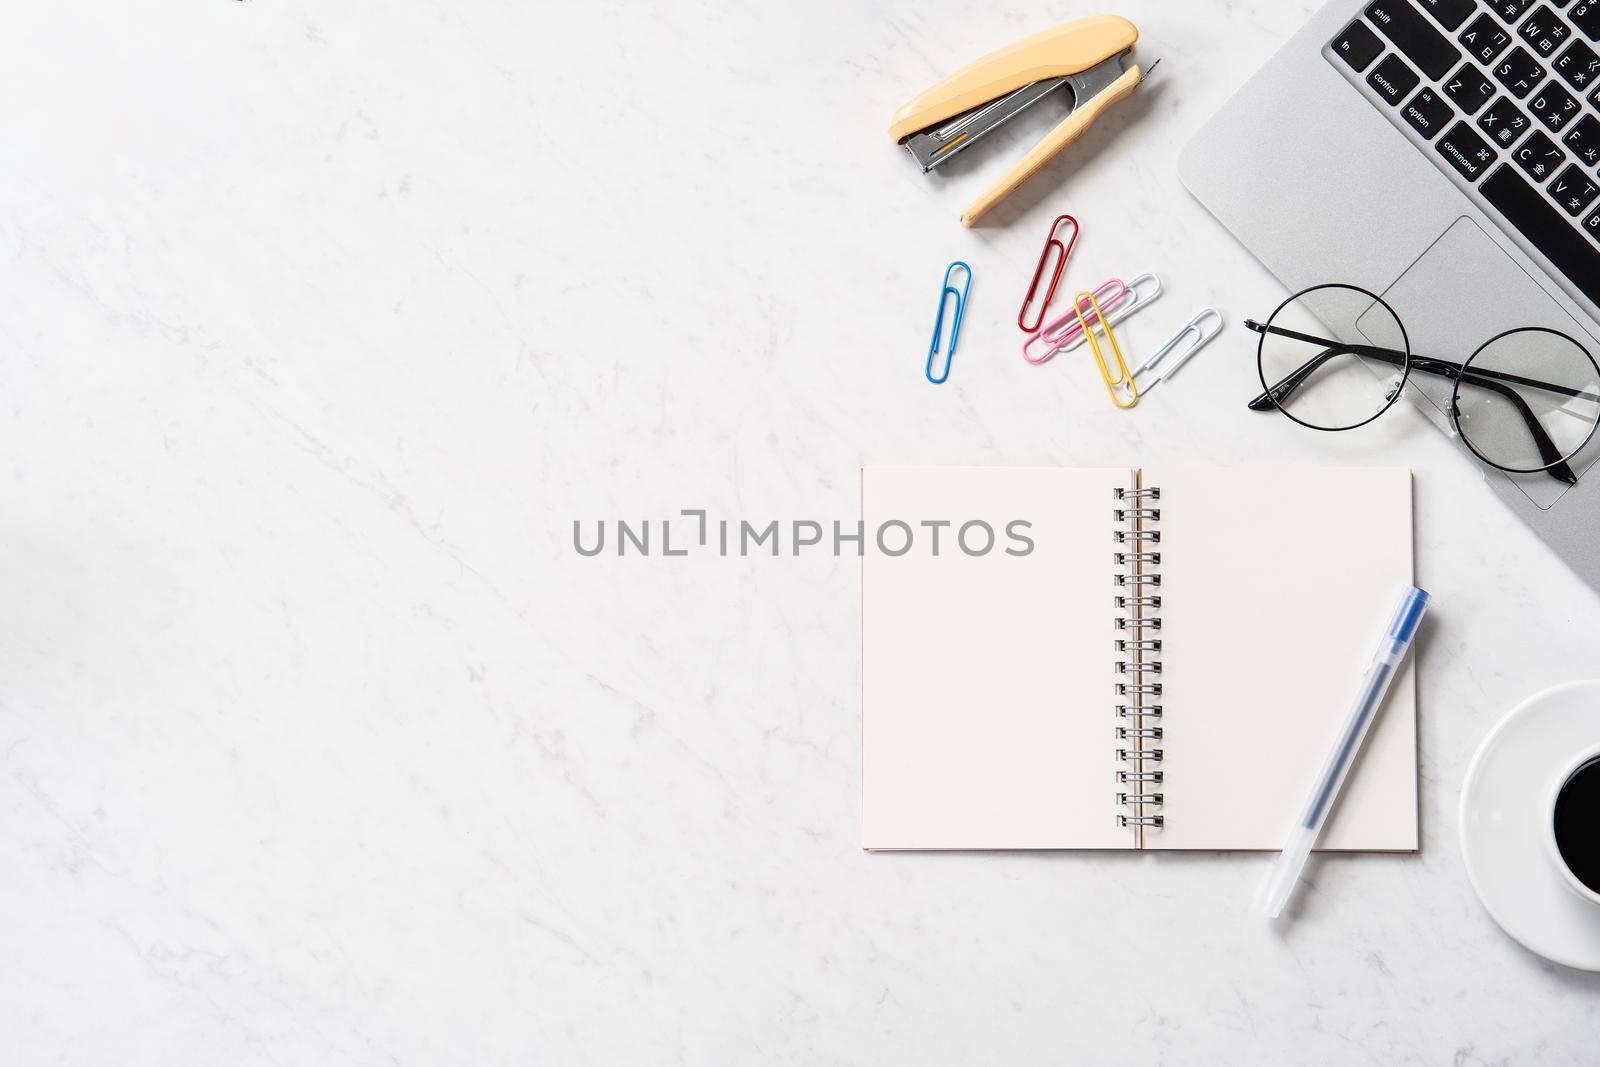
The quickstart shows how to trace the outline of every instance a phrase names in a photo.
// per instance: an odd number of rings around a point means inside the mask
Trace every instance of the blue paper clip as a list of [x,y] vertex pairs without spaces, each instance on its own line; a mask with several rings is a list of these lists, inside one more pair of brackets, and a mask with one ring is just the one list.
[[[962,261],[953,261],[947,266],[926,363],[925,374],[929,383],[940,384],[947,380],[957,345],[963,313],[972,278],[971,266]],[[949,342],[944,361],[943,373],[938,378],[933,375],[934,362],[939,350],[947,304],[952,296],[954,297],[954,313],[949,336]],[[951,274],[958,266],[965,272],[965,279],[959,291],[951,283]]]

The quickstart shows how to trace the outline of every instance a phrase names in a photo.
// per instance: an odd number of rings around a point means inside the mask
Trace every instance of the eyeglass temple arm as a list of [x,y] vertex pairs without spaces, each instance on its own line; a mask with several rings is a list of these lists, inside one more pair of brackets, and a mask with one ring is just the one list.
[[[1551,477],[1567,484],[1576,484],[1577,477],[1523,398],[1507,386],[1491,378],[1481,376],[1477,370],[1467,371],[1459,364],[1423,357],[1411,359],[1412,367],[1422,372],[1459,380],[1499,394],[1509,401],[1524,423]],[[1313,343],[1326,343],[1331,346],[1248,403],[1251,410],[1272,410],[1321,366],[1336,355],[1349,352],[1396,365],[1405,363],[1404,354],[1397,351],[1367,346],[1349,346],[1272,327],[1271,332],[1280,333]],[[1577,395],[1581,392],[1554,386],[1554,391]],[[1515,377],[1495,373],[1494,378]],[[1528,380],[1527,384],[1537,386],[1541,384]]]
[[[1258,333],[1267,333],[1393,362],[1402,362],[1405,355],[1397,350],[1374,346],[1354,345],[1302,333],[1281,327],[1264,325],[1254,320],[1246,320],[1246,327]],[[1569,387],[1482,367],[1473,367],[1467,374],[1466,381],[1474,382],[1476,378],[1488,378],[1599,403],[1600,395]],[[1451,361],[1413,355],[1410,362],[1414,368],[1447,377],[1459,377],[1465,366]],[[1277,393],[1279,400],[1303,380],[1298,370],[1273,387],[1274,393],[1292,378],[1297,380],[1282,393]],[[1273,406],[1271,399],[1264,392],[1257,400],[1265,402],[1266,408]],[[1250,406],[1256,410],[1256,400]]]

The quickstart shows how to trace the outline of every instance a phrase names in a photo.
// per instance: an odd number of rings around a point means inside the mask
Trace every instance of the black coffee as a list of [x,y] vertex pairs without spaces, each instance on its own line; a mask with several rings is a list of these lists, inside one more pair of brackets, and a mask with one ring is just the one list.
[[1600,755],[1578,767],[1567,779],[1558,792],[1554,808],[1554,833],[1558,849],[1563,860],[1579,881],[1591,890],[1600,893]]

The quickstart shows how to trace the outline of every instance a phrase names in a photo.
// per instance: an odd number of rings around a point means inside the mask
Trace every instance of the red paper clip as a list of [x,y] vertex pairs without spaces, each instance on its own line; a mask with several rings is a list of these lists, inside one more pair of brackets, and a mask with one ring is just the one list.
[[[1080,231],[1079,223],[1072,215],[1063,214],[1055,219],[1051,226],[1028,290],[1020,309],[1017,321],[1019,328],[1028,334],[1039,329],[1062,274],[1068,257]],[[1029,305],[1034,302],[1040,281],[1053,248],[1058,254],[1047,289],[1039,306],[1039,311],[1032,327],[1025,323],[1025,316]],[[1072,224],[1072,235],[1064,247],[1056,234],[1064,221]]]

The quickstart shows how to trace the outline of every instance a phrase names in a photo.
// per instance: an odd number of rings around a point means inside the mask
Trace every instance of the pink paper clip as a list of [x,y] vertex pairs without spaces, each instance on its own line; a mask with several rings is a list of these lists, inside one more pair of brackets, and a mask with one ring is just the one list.
[[[1079,305],[1084,305],[1083,312],[1091,323],[1097,316],[1093,306],[1097,304],[1109,314],[1114,307],[1128,297],[1131,292],[1121,279],[1111,278],[1093,290],[1093,300],[1086,303],[1081,297],[1073,308],[1029,336],[1022,347],[1022,354],[1029,363],[1038,364],[1047,360],[1082,331],[1082,327]],[[1037,354],[1031,354],[1035,344],[1043,344],[1044,350]]]

